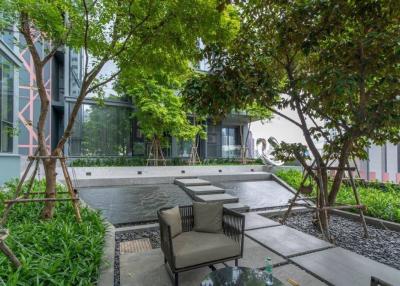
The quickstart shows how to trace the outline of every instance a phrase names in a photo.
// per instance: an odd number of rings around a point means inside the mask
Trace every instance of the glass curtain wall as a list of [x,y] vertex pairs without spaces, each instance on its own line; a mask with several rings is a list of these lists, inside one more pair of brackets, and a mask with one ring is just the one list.
[[[101,106],[93,104],[84,104],[74,126],[73,134],[70,139],[69,152],[70,156],[128,156],[132,155],[132,122],[130,116],[130,109],[118,106]],[[70,108],[74,105],[70,103]]]
[[240,132],[239,127],[223,127],[222,130],[222,157],[225,158],[236,158],[240,156]]
[[13,110],[14,78],[14,67],[12,63],[0,52],[0,120],[1,118],[0,127],[0,152],[13,152]]

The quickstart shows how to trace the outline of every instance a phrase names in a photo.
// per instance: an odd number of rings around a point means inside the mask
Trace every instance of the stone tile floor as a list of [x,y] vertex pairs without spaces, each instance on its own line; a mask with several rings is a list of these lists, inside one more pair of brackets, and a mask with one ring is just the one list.
[[[297,282],[301,286],[315,286],[330,285],[347,286],[352,285],[357,286],[367,285],[371,275],[377,275],[380,279],[390,281],[390,283],[398,283],[392,281],[400,281],[400,271],[367,258],[335,246],[311,236],[287,227],[271,224],[271,221],[267,219],[263,222],[256,214],[246,215],[246,226],[256,225],[258,229],[245,231],[244,257],[239,260],[239,266],[262,268],[266,256],[271,256],[274,266],[273,274],[286,285],[291,286],[287,279]],[[155,285],[164,286],[169,286],[173,285],[163,259],[162,252],[160,248],[138,253],[125,253],[120,255],[120,285],[151,286]],[[180,286],[186,286],[198,285],[211,270],[207,267],[181,273],[180,278]],[[233,265],[230,261],[226,263],[215,265],[216,269]]]

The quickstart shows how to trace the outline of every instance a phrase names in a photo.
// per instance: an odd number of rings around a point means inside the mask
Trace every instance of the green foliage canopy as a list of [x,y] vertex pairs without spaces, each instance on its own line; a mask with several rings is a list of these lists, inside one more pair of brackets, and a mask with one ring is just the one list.
[[[326,165],[328,161],[337,159],[339,168],[344,168],[350,156],[366,157],[365,148],[372,143],[381,144],[387,140],[397,144],[400,140],[400,5],[399,1],[378,1],[374,0],[362,1],[263,1],[259,0],[240,4],[241,28],[235,41],[235,45],[227,46],[219,45],[209,46],[205,53],[211,65],[211,73],[194,77],[188,81],[184,94],[190,104],[203,108],[212,114],[225,114],[236,108],[242,108],[248,104],[255,102],[284,117],[281,111],[286,108],[295,110],[300,120],[287,119],[302,129],[308,148],[320,167]],[[333,203],[339,188],[343,171],[338,171],[329,196],[329,203]],[[322,139],[326,142],[322,155],[316,147],[315,141]],[[285,156],[295,156],[287,151],[304,149],[286,144]],[[326,170],[322,179],[324,185],[323,190],[328,188]],[[304,159],[304,167],[309,168]]]
[[191,124],[186,113],[183,108],[182,98],[176,95],[176,93],[173,89],[160,85],[154,80],[147,80],[141,84],[137,84],[132,89],[128,90],[128,93],[133,96],[135,110],[134,115],[137,119],[141,130],[143,132],[147,139],[152,139],[155,137],[161,139],[168,135],[185,140],[194,140],[197,134],[204,134],[203,126],[196,126]]

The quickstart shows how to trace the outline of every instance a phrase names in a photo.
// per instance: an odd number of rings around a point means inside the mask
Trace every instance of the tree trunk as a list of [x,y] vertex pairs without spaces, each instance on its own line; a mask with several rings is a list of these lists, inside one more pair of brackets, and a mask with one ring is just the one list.
[[348,160],[350,152],[351,144],[350,140],[348,140],[344,143],[339,159],[338,170],[335,175],[331,189],[328,197],[328,201],[330,205],[334,204],[336,200],[336,197],[340,189],[341,184],[344,173],[344,168],[346,167],[346,163]]
[[[43,69],[46,62],[41,61],[40,55],[35,46],[32,36],[32,30],[30,20],[28,14],[22,12],[20,16],[21,29],[20,29],[25,39],[33,61],[36,78],[36,83],[40,100],[40,113],[37,126],[39,156],[48,156],[49,152],[46,145],[46,139],[45,128],[47,117],[49,110],[49,97],[44,83],[43,74]],[[43,159],[43,164],[45,172],[46,184],[46,198],[54,198],[55,196],[56,173],[55,168],[55,159]],[[51,219],[54,212],[54,202],[46,202],[41,216],[46,219]]]
[[[46,193],[45,197],[48,198],[56,198],[56,159],[44,159],[43,162],[46,180],[46,188],[45,193]],[[44,207],[42,211],[42,218],[47,219],[51,219],[53,216],[54,212],[55,202],[53,201],[46,201]]]

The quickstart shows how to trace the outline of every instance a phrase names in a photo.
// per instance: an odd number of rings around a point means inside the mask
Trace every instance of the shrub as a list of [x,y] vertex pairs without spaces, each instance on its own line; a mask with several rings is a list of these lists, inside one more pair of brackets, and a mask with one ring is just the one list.
[[[142,157],[114,157],[109,158],[84,158],[76,159],[71,162],[71,166],[76,167],[90,167],[129,166],[146,166],[147,162],[146,158]],[[225,158],[213,158],[204,160],[198,165],[240,165],[241,163],[239,159]],[[169,166],[176,166],[187,165],[188,159],[179,158],[166,159],[166,164]],[[261,158],[254,160],[248,160],[247,164],[262,164]]]
[[[374,217],[386,220],[388,220],[400,223],[400,203],[399,186],[388,183],[387,184],[372,182],[374,183],[367,183],[366,187],[364,186],[358,185],[357,189],[360,196],[361,203],[367,206],[365,214]],[[299,188],[302,178],[301,172],[294,170],[280,170],[275,174],[295,189]],[[340,204],[347,204],[354,205],[356,204],[353,192],[350,186],[343,185],[338,193],[336,201]],[[353,208],[352,212],[357,212],[357,210]]]
[[[23,266],[16,271],[7,258],[0,253],[0,285],[91,285],[95,284],[99,274],[99,270],[104,242],[105,226],[99,214],[87,208],[80,208],[83,222],[79,225],[76,221],[71,203],[67,202],[59,202],[56,207],[54,218],[48,221],[41,220],[40,215],[43,205],[39,203],[18,204],[14,206],[10,213],[6,227],[11,232],[6,242],[20,260]],[[4,208],[4,200],[13,196],[17,181],[6,184],[6,189],[0,192],[0,214]],[[34,191],[38,192],[44,190],[44,181],[36,182]],[[59,191],[64,187],[58,186]]]

